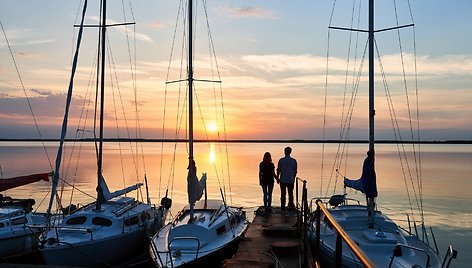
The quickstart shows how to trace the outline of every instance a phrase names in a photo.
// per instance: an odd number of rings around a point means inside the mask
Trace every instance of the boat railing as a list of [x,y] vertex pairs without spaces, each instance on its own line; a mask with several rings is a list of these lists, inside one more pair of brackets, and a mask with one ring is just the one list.
[[[60,244],[59,234],[59,230],[69,231],[80,232],[85,234],[89,233],[90,235],[90,239],[92,240],[94,239],[93,234],[93,230],[90,228],[81,227],[61,226],[48,226],[46,225],[42,227],[46,229],[54,229],[55,231],[55,242],[58,244]],[[53,237],[46,239],[49,240]],[[35,227],[40,227],[36,225]]]
[[174,253],[172,253],[171,248],[171,244],[176,241],[181,240],[193,240],[197,242],[197,246],[195,254],[195,260],[196,258],[197,260],[200,249],[200,241],[198,238],[194,237],[178,237],[171,239],[168,244],[168,251],[158,251],[154,243],[152,243],[152,238],[151,241],[151,249],[156,257],[156,262],[158,259],[159,263],[160,261],[161,267],[168,267],[166,263],[164,263],[160,255],[160,253],[164,253],[169,256],[170,262],[172,268],[174,267],[173,263],[172,254],[177,254],[178,251],[174,251]]
[[314,217],[316,226],[316,238],[315,243],[314,254],[315,262],[319,262],[320,258],[320,239],[321,213],[325,214],[325,219],[336,231],[336,240],[335,259],[335,263],[336,267],[342,267],[342,246],[344,241],[346,245],[350,248],[353,253],[360,261],[366,268],[375,267],[373,263],[369,258],[363,251],[345,232],[342,228],[332,216],[329,212],[324,205],[323,201],[320,199],[315,200],[316,208]]
[[[303,255],[305,263],[305,267],[315,267],[313,260],[310,256],[312,256],[308,243],[308,239],[307,235],[310,210],[308,205],[307,182],[306,180],[303,180],[297,177],[295,181],[296,185],[296,200],[295,198],[297,213],[297,235],[302,238],[304,243],[304,247]],[[302,182],[302,195],[301,202],[299,202],[299,182]]]
[[445,268],[449,267],[450,263],[451,263],[452,259],[456,259],[457,257],[458,251],[453,249],[454,248],[450,245],[448,248],[448,249],[442,263],[441,268]]
[[430,267],[430,257],[428,253],[425,250],[407,245],[403,244],[397,244],[394,249],[393,251],[393,255],[392,256],[389,264],[389,268],[392,267],[393,262],[395,258],[398,258],[403,256],[402,252],[402,248],[407,248],[407,249],[422,253],[426,256],[426,263],[424,267]]

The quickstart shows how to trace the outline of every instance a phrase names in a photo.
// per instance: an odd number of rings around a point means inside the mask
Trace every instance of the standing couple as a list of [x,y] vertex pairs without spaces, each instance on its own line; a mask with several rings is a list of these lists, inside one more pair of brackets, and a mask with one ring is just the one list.
[[295,209],[293,194],[294,187],[297,171],[297,163],[295,159],[290,156],[292,150],[289,146],[284,149],[285,156],[278,161],[277,169],[277,173],[275,173],[275,166],[272,160],[270,152],[265,153],[262,161],[259,166],[259,183],[263,190],[263,195],[264,207],[266,212],[271,212],[272,210],[271,204],[272,200],[272,192],[274,185],[274,179],[280,184],[281,196],[281,208],[283,212],[285,209],[286,197],[287,191],[289,196],[288,207],[290,209]]

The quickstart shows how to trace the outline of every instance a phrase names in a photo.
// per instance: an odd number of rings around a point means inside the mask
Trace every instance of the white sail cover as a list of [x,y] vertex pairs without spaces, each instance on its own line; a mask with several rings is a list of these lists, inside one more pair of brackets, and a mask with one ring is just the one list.
[[143,185],[142,183],[138,183],[136,184],[120,190],[115,191],[111,193],[110,192],[108,187],[103,177],[102,175],[101,180],[101,186],[103,190],[103,199],[105,199],[100,201],[105,202],[115,197],[120,196],[129,192],[133,191],[137,189]]

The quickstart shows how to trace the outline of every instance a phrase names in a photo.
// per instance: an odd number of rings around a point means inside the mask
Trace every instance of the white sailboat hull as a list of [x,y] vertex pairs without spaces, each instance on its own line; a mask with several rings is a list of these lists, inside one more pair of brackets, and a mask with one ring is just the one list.
[[24,214],[22,208],[14,208],[0,208],[0,226],[0,259],[15,257],[25,254],[36,248],[38,241],[37,236],[42,232],[43,228],[29,227],[29,225],[44,224],[45,218],[43,214],[37,214],[31,212]]
[[31,231],[24,229],[21,230],[18,230],[8,236],[0,238],[0,258],[5,258],[17,256],[27,253],[37,245],[37,239]]
[[184,209],[176,219],[164,227],[152,238],[150,249],[151,256],[157,267],[181,267],[190,266],[197,267],[201,265],[207,266],[211,263],[216,265],[230,255],[235,251],[240,240],[248,227],[245,214],[241,209],[233,207],[228,207],[226,212],[223,205],[219,206],[214,206],[219,202],[211,201],[208,209],[195,209],[196,220],[192,223],[188,223],[189,217],[188,210]]
[[[442,260],[434,250],[417,237],[408,233],[399,227],[392,221],[388,217],[377,211],[374,218],[374,229],[368,229],[368,222],[367,207],[358,205],[343,205],[329,210],[331,214],[349,236],[365,253],[373,262],[378,267],[413,267],[418,264],[421,267],[425,267],[429,257],[429,263],[430,267],[441,267]],[[320,226],[320,256],[322,265],[330,267],[335,265],[336,236],[336,231],[322,220]],[[343,241],[342,260],[342,267],[362,267],[361,262],[357,259]],[[316,229],[314,221],[309,230],[309,239],[313,249],[316,237]],[[402,256],[396,256],[391,264],[394,248],[398,245],[402,245]]]
[[94,204],[92,204],[65,217],[60,225],[54,227],[43,235],[39,250],[45,264],[52,265],[89,267],[120,264],[147,251],[149,238],[161,227],[166,215],[167,210],[161,207],[157,210],[149,204],[145,204],[128,197],[113,198],[102,205],[102,210],[96,212]]
[[116,265],[132,257],[137,255],[145,250],[147,244],[143,243],[146,239],[144,230],[122,234],[97,240],[92,240],[81,243],[72,244],[62,243],[50,246],[41,250],[41,256],[46,264],[52,265],[67,266],[74,265],[72,266],[87,267],[95,266]]

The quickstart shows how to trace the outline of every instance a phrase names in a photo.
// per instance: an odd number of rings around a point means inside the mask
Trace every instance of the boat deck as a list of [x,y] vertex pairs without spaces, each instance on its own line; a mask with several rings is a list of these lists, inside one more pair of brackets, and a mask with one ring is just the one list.
[[304,267],[304,244],[302,238],[297,235],[297,216],[299,212],[296,210],[281,211],[281,207],[273,207],[272,213],[265,213],[263,207],[256,210],[256,216],[246,232],[244,240],[240,242],[237,253],[230,259],[224,262],[224,267],[232,268],[235,267],[277,267],[277,261],[284,266],[281,267]]

